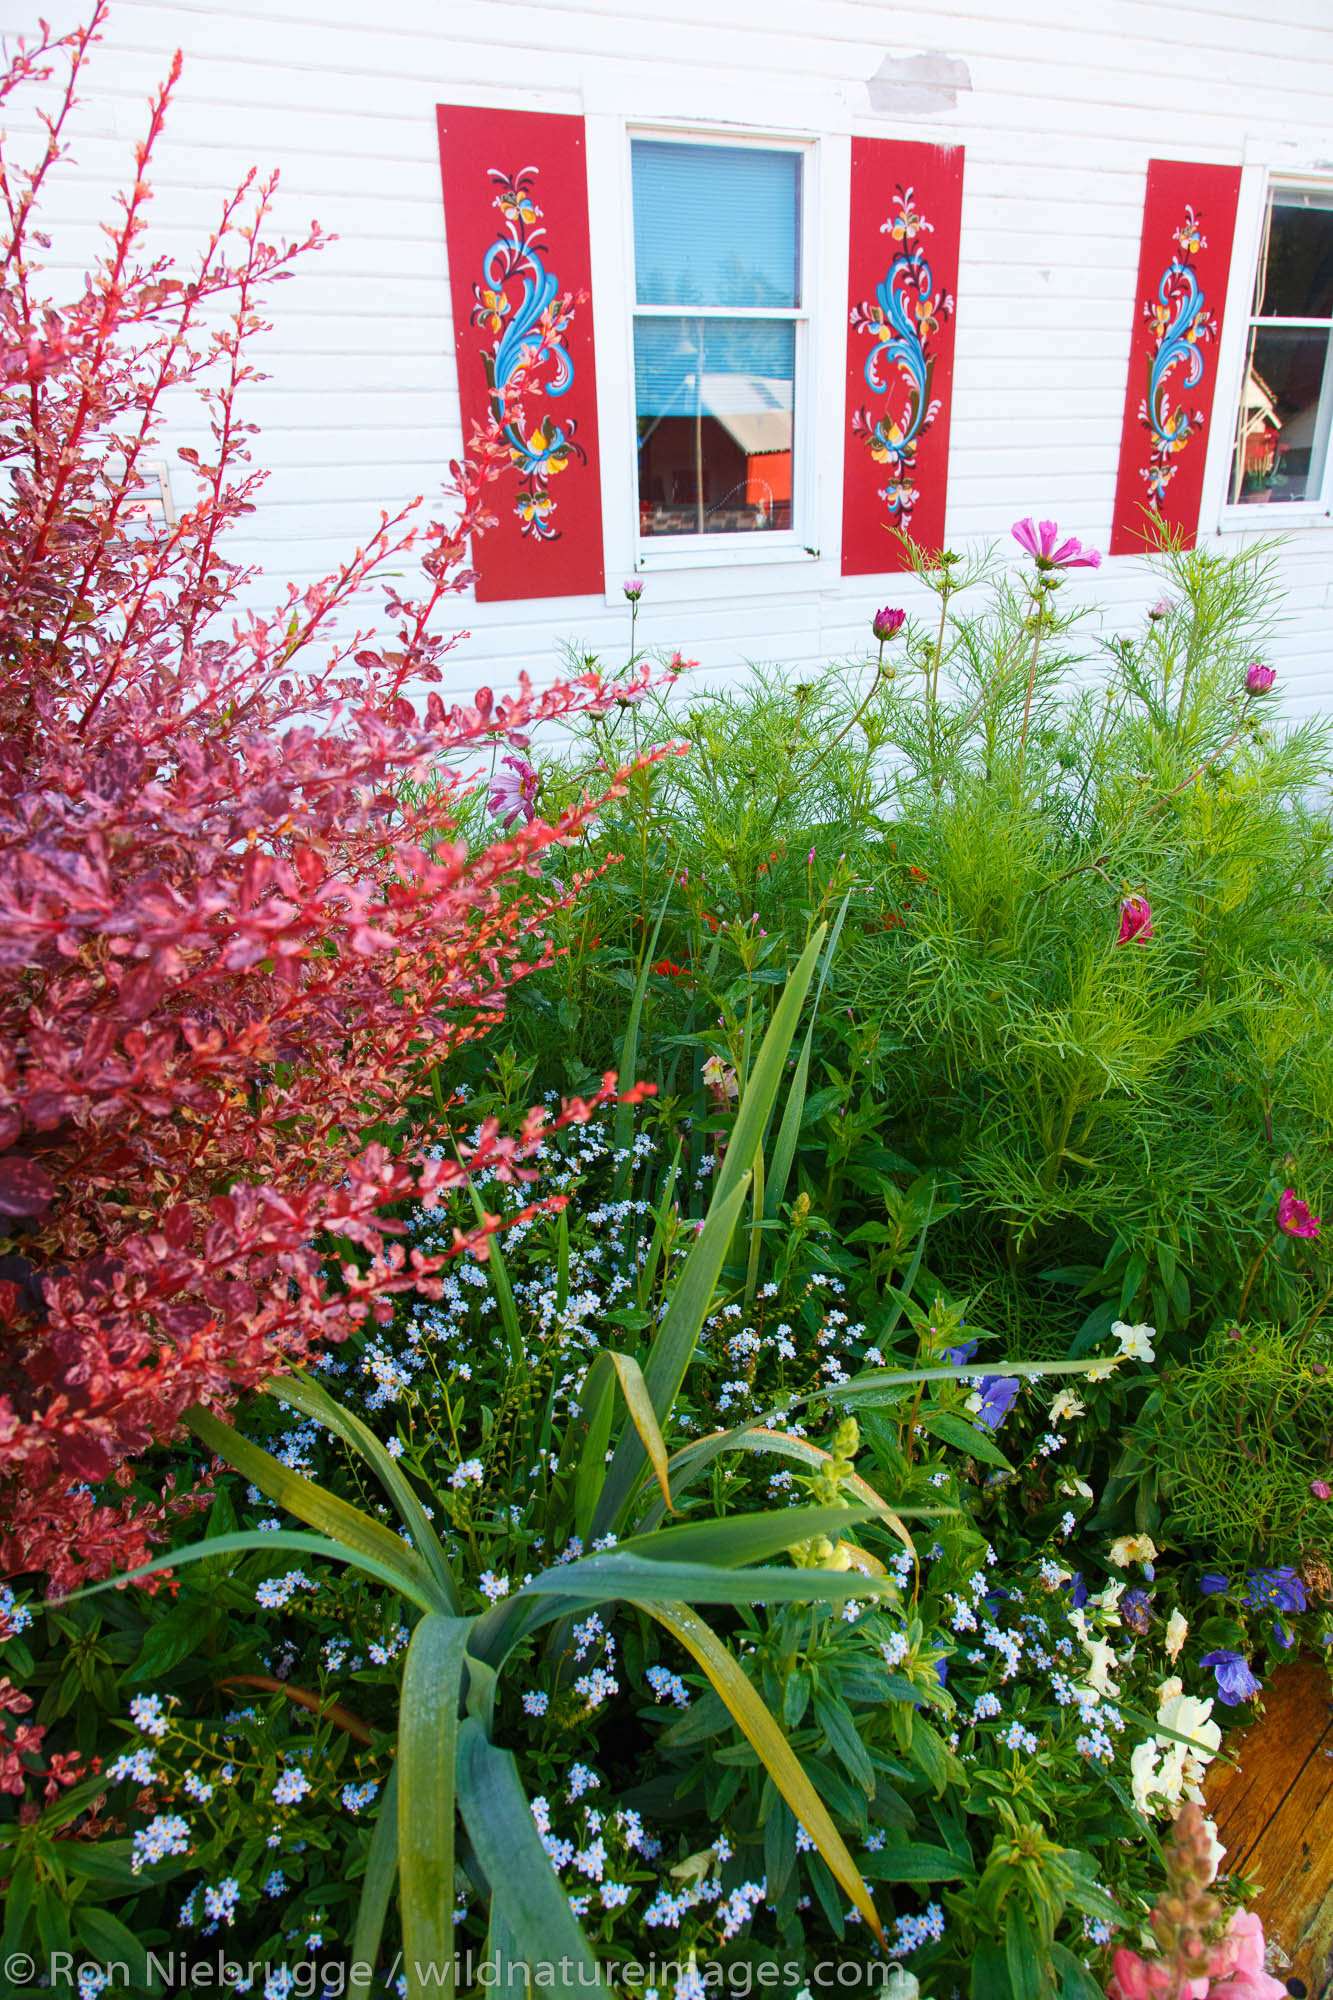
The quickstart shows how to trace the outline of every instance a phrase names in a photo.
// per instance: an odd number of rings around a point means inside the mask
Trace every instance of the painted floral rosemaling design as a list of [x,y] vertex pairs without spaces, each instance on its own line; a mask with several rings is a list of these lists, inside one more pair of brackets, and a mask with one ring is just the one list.
[[1159,514],[1181,453],[1206,422],[1203,411],[1172,403],[1171,372],[1184,366],[1183,390],[1195,388],[1205,371],[1204,345],[1218,337],[1217,320],[1209,310],[1192,260],[1207,244],[1198,214],[1187,204],[1184,221],[1173,235],[1178,250],[1161,276],[1155,297],[1145,300],[1142,313],[1152,326],[1153,342],[1149,355],[1147,392],[1138,414],[1150,437],[1150,463],[1140,469],[1147,485],[1147,506]]
[[852,414],[852,433],[885,469],[886,481],[880,491],[893,525],[906,529],[920,493],[915,483],[917,450],[941,409],[941,399],[930,395],[935,364],[932,342],[954,311],[954,296],[937,286],[921,240],[934,226],[914,205],[914,189],[897,187],[897,209],[880,227],[898,248],[891,265],[876,290],[875,300],[854,304],[849,317],[852,328],[873,342],[863,368],[870,390],[891,399],[882,416],[865,406]]
[[[559,538],[553,520],[556,504],[548,489],[550,480],[567,467],[573,457],[586,462],[586,455],[575,439],[577,421],[571,417],[561,424],[548,414],[530,428],[520,414],[508,408],[510,386],[518,370],[525,367],[524,390],[562,397],[574,382],[574,367],[563,341],[572,317],[573,295],[559,293],[557,277],[543,263],[541,211],[532,193],[538,167],[525,166],[513,176],[493,167],[487,173],[498,189],[493,205],[501,212],[503,231],[484,253],[481,283],[475,284],[472,323],[494,338],[492,346],[481,354],[493,407],[521,482],[515,508],[523,535],[550,541]],[[536,372],[548,363],[554,372],[542,382]]]

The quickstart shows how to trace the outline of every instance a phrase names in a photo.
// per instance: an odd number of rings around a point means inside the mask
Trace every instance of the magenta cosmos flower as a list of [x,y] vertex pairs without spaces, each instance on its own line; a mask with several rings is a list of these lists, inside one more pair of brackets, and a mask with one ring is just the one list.
[[1245,679],[1246,689],[1253,695],[1264,695],[1271,690],[1277,678],[1275,669],[1258,661],[1252,661],[1247,669]]
[[1032,519],[1026,518],[1013,525],[1012,534],[1024,549],[1034,557],[1040,570],[1083,567],[1094,568],[1100,566],[1101,554],[1094,549],[1086,548],[1073,536],[1060,542],[1058,525],[1050,520],[1034,524]]
[[535,818],[537,794],[540,786],[539,774],[533,766],[521,757],[505,756],[493,774],[487,803],[490,812],[500,819],[506,831],[520,815],[528,824]]
[[1308,1239],[1316,1238],[1320,1233],[1320,1218],[1314,1215],[1306,1204],[1290,1189],[1284,1189],[1280,1195],[1277,1211],[1277,1222],[1279,1230],[1291,1236]]
[[1130,896],[1123,900],[1120,907],[1120,923],[1116,941],[1116,945],[1123,945],[1131,941],[1145,942],[1153,937],[1152,912],[1147,899],[1140,896]]
[[872,629],[874,637],[883,644],[896,637],[905,623],[906,611],[899,608],[883,607],[876,612],[872,620]]
[[638,579],[624,580],[623,587],[625,598],[633,604],[637,604],[643,593],[644,587],[643,581]]

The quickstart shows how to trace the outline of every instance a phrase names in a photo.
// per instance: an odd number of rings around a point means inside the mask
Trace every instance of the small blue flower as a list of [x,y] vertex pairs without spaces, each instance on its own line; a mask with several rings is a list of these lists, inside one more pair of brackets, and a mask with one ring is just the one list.
[[1223,1574],[1206,1572],[1199,1579],[1199,1588],[1200,1594],[1208,1596],[1225,1594],[1230,1588],[1229,1579]]
[[1247,1659],[1243,1655],[1222,1648],[1204,1656],[1199,1664],[1213,1669],[1217,1683],[1218,1697],[1225,1706],[1235,1706],[1261,1692],[1261,1684],[1252,1673]]

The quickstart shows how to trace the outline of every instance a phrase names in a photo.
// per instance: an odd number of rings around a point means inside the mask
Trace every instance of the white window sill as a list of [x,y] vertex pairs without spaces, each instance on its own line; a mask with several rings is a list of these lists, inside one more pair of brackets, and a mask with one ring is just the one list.
[[1270,534],[1289,528],[1307,528],[1333,525],[1333,511],[1327,502],[1311,503],[1261,503],[1223,508],[1216,531],[1222,535],[1247,531]]
[[802,542],[795,534],[760,531],[740,535],[666,536],[639,543],[633,560],[636,573],[685,572],[696,569],[787,563],[807,564],[819,561],[819,550]]

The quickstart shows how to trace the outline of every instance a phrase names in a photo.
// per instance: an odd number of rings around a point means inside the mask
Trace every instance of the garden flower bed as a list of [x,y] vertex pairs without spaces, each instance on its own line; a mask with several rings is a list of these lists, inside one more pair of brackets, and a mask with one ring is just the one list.
[[[253,503],[239,405],[260,292],[296,252],[263,245],[264,205],[232,207],[188,286],[141,257],[148,159],[86,292],[48,313],[36,302],[36,220],[88,41],[80,34],[16,60],[11,89],[73,65],[47,158],[13,184],[1,435],[16,482],[5,508],[0,817],[4,1565],[0,1667],[6,1974],[18,1990],[236,1991],[442,1994],[597,1986],[640,2000],[836,1987],[982,2000],[1273,1993],[1245,1851],[1223,1853],[1202,1807],[1282,1660],[1324,1671],[1333,1636],[1333,1408],[1325,1237],[1333,1138],[1327,731],[1286,727],[1265,646],[1266,556],[1164,551],[1158,601],[1137,633],[1105,643],[1061,599],[1065,571],[1097,555],[1049,522],[1018,521],[1006,550],[911,552],[932,618],[867,607],[867,653],[803,684],[773,668],[719,694],[635,646],[639,583],[627,587],[627,661],[547,691],[444,705],[445,609],[505,458],[500,422],[458,469],[449,522],[388,521],[337,575],[245,622],[225,536]],[[217,448],[178,527],[130,514],[169,387],[209,394]],[[358,606],[383,576],[379,639]]]

